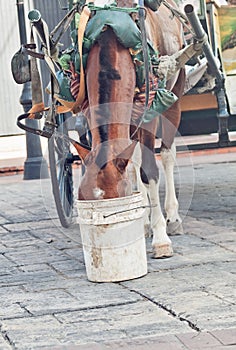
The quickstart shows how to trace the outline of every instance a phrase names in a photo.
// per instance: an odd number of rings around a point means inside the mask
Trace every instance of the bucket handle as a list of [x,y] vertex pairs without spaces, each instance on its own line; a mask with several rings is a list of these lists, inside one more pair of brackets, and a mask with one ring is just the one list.
[[148,205],[140,206],[133,208],[119,211],[115,212],[105,215],[103,215],[104,220],[105,219],[111,216],[116,215],[118,214],[127,212],[133,210],[139,209],[143,209],[150,208],[150,209],[158,206],[157,204],[155,205]]

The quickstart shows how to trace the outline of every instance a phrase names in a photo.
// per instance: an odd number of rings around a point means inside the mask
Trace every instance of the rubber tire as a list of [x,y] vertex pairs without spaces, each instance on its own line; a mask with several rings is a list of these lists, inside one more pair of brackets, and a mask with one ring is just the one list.
[[[73,182],[72,163],[67,162],[68,156],[72,155],[70,152],[70,146],[69,142],[61,138],[56,138],[58,136],[54,135],[49,139],[48,143],[49,161],[51,178],[52,188],[57,211],[62,227],[68,228],[72,224],[73,218]],[[65,126],[66,123],[62,123],[63,115],[59,115],[58,122],[59,125],[58,130],[61,133],[68,135],[68,131]]]

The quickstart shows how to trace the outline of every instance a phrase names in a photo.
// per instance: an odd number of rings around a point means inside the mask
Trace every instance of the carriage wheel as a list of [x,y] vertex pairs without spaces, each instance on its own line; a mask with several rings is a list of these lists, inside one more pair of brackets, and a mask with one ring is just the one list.
[[[59,218],[62,226],[68,228],[72,222],[73,210],[73,183],[72,164],[73,156],[70,150],[70,142],[66,138],[58,137],[55,132],[49,140],[48,145],[50,170],[53,193],[54,198]],[[56,118],[58,127],[57,129],[59,133],[68,136],[68,131],[65,120],[65,114],[58,114]]]

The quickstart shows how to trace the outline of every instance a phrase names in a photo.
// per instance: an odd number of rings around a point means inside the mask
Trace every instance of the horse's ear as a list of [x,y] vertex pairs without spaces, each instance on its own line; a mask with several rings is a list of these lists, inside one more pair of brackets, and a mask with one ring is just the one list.
[[85,158],[87,157],[90,152],[91,151],[87,148],[83,146],[79,143],[75,141],[73,142],[72,142],[74,147],[75,147],[78,153],[80,158],[81,158],[82,162],[84,163]]
[[113,161],[114,164],[120,173],[123,174],[128,164],[128,163],[132,156],[136,145],[137,143],[137,141],[133,141],[129,146],[116,157]]

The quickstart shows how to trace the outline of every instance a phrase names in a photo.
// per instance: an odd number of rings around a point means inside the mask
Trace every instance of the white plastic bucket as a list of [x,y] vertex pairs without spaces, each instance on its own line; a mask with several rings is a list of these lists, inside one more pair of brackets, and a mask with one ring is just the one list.
[[119,198],[87,201],[81,200],[77,200],[78,220],[80,227],[87,276],[90,281],[97,282],[114,282],[128,280],[140,277],[147,274],[147,265],[146,250],[143,218],[145,210],[143,207],[143,199],[141,193],[137,193],[130,196]]

